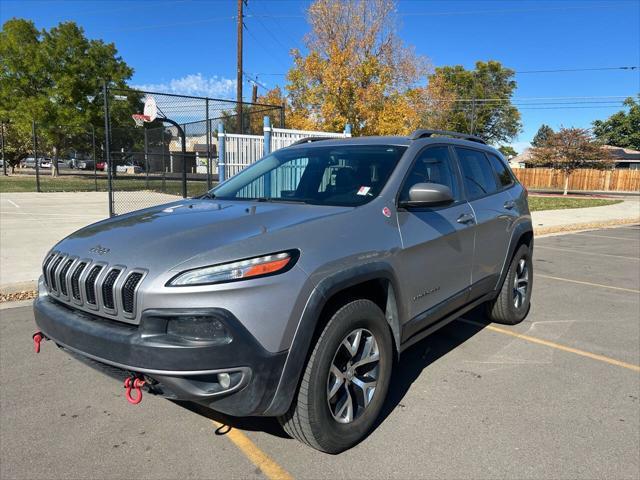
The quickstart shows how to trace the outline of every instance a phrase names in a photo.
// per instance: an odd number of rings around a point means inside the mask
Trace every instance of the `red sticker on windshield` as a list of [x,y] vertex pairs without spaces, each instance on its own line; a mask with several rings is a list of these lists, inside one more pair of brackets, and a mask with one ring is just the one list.
[[391,217],[391,211],[388,207],[384,207],[382,210],[383,215],[388,218]]

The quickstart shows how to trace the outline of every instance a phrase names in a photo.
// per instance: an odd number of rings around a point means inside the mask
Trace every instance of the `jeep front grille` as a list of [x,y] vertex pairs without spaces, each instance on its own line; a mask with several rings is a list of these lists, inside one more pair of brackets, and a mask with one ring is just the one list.
[[115,282],[119,275],[121,271],[118,269],[112,269],[106,276],[103,282],[102,287],[102,298],[105,308],[112,310],[115,308],[114,299],[113,289]]
[[64,256],[60,255],[52,262],[50,272],[50,286],[53,291],[57,291],[56,275],[56,271]]
[[103,261],[95,261],[83,259],[56,251],[48,255],[42,265],[45,285],[49,293],[57,300],[74,308],[88,311],[99,312],[105,316],[128,322],[136,316],[137,293],[145,274],[145,270],[134,268],[130,269],[122,265],[109,265]]
[[68,296],[67,281],[67,274],[74,260],[72,259],[68,259],[60,271],[58,278],[60,286],[60,291],[64,296]]
[[133,313],[134,309],[134,305],[135,293],[137,287],[139,283],[142,278],[142,273],[137,272],[131,274],[127,279],[122,289],[122,294],[123,310],[128,313]]
[[85,268],[87,264],[86,262],[81,262],[75,269],[71,277],[71,281],[72,295],[75,300],[81,300],[80,291],[79,279]]
[[85,291],[87,304],[96,305],[96,294],[95,283],[98,276],[102,269],[102,266],[94,266],[90,271],[85,281]]

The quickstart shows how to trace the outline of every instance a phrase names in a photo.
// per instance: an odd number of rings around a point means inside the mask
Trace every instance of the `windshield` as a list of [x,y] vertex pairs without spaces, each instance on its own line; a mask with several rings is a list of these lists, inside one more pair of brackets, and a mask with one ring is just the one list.
[[321,205],[356,206],[364,204],[378,196],[403,153],[407,147],[390,145],[350,145],[329,147],[314,146],[309,148],[281,149],[267,156],[239,173],[212,191],[216,199],[234,200],[290,201]]

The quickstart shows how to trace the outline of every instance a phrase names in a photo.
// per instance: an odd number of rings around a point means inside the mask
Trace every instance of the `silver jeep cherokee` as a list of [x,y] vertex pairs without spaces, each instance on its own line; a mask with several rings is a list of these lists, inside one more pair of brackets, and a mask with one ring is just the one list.
[[129,401],[139,401],[131,389],[194,402],[233,416],[276,416],[290,435],[321,451],[336,453],[353,446],[368,434],[381,410],[388,389],[394,361],[403,350],[476,306],[486,303],[490,320],[515,325],[527,315],[531,296],[533,235],[526,190],[519,184],[500,154],[477,137],[450,132],[419,130],[408,137],[378,137],[343,139],[310,139],[272,153],[199,198],[187,199],[104,220],[82,229],[58,243],[46,257],[34,307],[39,339],[50,339],[67,352],[99,370],[125,381]]

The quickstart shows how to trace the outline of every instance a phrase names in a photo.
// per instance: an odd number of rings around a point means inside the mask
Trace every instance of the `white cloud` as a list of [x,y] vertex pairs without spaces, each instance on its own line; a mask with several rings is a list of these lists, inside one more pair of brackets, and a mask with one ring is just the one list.
[[132,88],[141,90],[165,93],[170,93],[197,96],[203,96],[219,98],[229,98],[233,96],[236,88],[236,80],[226,78],[217,76],[205,77],[198,73],[196,74],[190,74],[180,78],[172,79],[167,83],[163,83],[132,85]]

